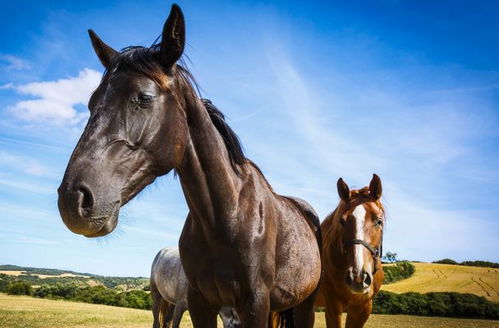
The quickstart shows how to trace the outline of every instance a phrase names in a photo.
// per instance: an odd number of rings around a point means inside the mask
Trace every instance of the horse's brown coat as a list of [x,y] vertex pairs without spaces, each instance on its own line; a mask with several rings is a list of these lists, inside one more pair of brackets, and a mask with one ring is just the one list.
[[[345,277],[347,270],[353,266],[355,261],[352,247],[345,248],[344,243],[354,238],[354,231],[352,214],[357,206],[363,206],[366,213],[366,219],[364,229],[366,242],[375,248],[381,245],[384,219],[384,210],[379,200],[381,196],[381,180],[375,175],[369,187],[351,191],[341,178],[338,182],[338,190],[341,200],[334,212],[327,217],[321,225],[323,240],[322,256],[323,274],[319,295],[316,301],[316,306],[325,306],[327,328],[341,328],[341,314],[346,311],[347,315],[346,328],[358,328],[363,327],[372,310],[372,299],[380,289],[384,277],[380,257],[375,258],[365,247],[363,253],[364,267],[375,272],[370,287],[363,293],[354,292],[346,282]],[[381,227],[378,220],[382,220]]]
[[258,168],[243,155],[237,137],[225,122],[222,114],[210,103],[199,99],[191,83],[189,72],[176,63],[182,54],[185,40],[185,22],[179,7],[174,5],[164,27],[161,44],[149,48],[131,47],[118,52],[109,47],[91,31],[90,35],[96,52],[107,71],[88,104],[92,115],[71,157],[59,190],[59,209],[64,222],[73,232],[90,237],[106,235],[116,228],[119,209],[156,178],[174,169],[179,176],[189,212],[180,240],[181,259],[190,285],[188,299],[191,316],[195,327],[216,327],[216,315],[221,306],[236,307],[245,328],[261,328],[267,325],[270,310],[279,311],[294,307],[294,317],[297,327],[312,327],[314,319],[313,304],[321,273],[319,222],[312,208],[306,202],[281,196],[274,192]]

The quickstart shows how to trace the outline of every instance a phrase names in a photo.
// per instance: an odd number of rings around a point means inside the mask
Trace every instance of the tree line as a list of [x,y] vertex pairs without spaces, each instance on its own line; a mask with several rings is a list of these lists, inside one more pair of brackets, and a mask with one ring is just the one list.
[[[384,314],[404,314],[430,316],[499,319],[499,304],[489,301],[483,297],[472,294],[464,294],[449,292],[445,292],[421,294],[412,292],[401,294],[397,294],[386,291],[380,291],[373,301],[373,313]],[[29,282],[20,280],[0,274],[0,292],[16,295],[27,295],[41,298],[58,299],[89,303],[150,310],[152,306],[151,294],[144,290],[121,291],[101,286],[90,286],[82,287],[77,285],[67,284],[43,285],[34,289]],[[403,264],[399,267],[405,267],[405,273],[409,267]]]
[[431,263],[448,264],[456,265],[469,266],[483,267],[494,268],[499,268],[499,263],[486,261],[479,260],[475,261],[466,261],[460,262],[460,263],[451,259],[445,258],[447,259],[442,259]]
[[142,290],[121,291],[101,286],[89,286],[83,287],[73,284],[68,284],[42,285],[37,288],[33,288],[29,282],[20,280],[12,280],[0,279],[0,292],[4,292],[13,295],[24,295],[57,300],[61,299],[66,300],[80,302],[115,306],[150,310],[152,307],[152,299],[149,292]]
[[400,314],[430,316],[471,318],[492,319],[499,319],[499,304],[490,301],[483,297],[472,294],[468,294],[451,292],[432,292],[423,294],[412,292],[398,294],[386,291],[380,291],[374,299],[373,306],[373,313],[382,314]]

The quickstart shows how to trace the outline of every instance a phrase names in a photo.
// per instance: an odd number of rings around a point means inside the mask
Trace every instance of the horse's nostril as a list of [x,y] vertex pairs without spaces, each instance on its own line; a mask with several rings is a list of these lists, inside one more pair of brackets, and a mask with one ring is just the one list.
[[352,285],[353,283],[353,279],[352,274],[351,272],[347,272],[346,276],[345,277],[345,281],[347,285]]
[[92,193],[89,188],[83,185],[81,185],[77,188],[77,193],[78,191],[81,195],[80,202],[80,207],[83,211],[84,210],[83,214],[88,214],[93,206],[94,202],[93,196]]
[[368,286],[370,286],[372,281],[371,275],[365,272],[364,273],[364,284]]

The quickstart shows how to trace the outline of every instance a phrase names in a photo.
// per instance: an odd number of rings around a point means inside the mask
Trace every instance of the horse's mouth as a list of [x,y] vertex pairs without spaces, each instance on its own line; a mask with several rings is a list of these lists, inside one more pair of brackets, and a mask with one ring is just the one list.
[[354,288],[351,286],[350,285],[350,290],[352,294],[361,295],[365,295],[369,294],[370,290],[370,288],[369,286],[364,288]]
[[102,221],[102,223],[97,227],[96,231],[89,234],[84,234],[85,237],[90,238],[102,237],[112,232],[116,228],[118,221],[118,219],[119,205],[116,210],[113,210],[112,214],[108,217],[104,218],[100,218],[96,221]]

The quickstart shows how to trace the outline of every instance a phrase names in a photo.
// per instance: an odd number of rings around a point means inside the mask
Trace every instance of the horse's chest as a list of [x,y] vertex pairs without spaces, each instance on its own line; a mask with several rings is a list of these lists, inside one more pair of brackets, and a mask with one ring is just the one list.
[[207,300],[216,304],[221,304],[232,305],[236,303],[236,298],[240,290],[240,278],[236,269],[229,264],[231,262],[224,258],[223,252],[217,256],[207,256],[203,259],[198,259],[194,265],[186,265],[186,273],[194,288],[198,290]]
[[183,235],[180,242],[181,255],[186,275],[191,285],[203,295],[211,303],[235,306],[240,298],[249,293],[250,286],[254,286],[259,283],[262,276],[270,277],[270,274],[265,274],[273,261],[265,261],[271,257],[261,252],[255,252],[250,239],[240,238],[233,242],[223,244],[219,241],[210,243],[203,241],[203,236],[193,233]]

